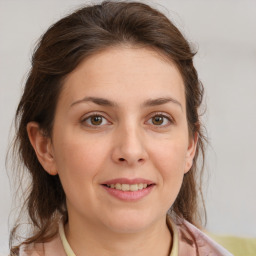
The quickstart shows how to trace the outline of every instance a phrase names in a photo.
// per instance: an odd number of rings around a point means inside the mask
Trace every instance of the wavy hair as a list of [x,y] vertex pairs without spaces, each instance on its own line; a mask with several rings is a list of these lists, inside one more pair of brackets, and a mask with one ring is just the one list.
[[171,21],[159,11],[145,4],[137,2],[105,1],[100,4],[84,7],[63,18],[49,28],[39,41],[33,54],[31,68],[25,86],[24,91],[16,112],[16,134],[14,147],[20,162],[19,173],[23,166],[30,177],[29,189],[23,207],[27,212],[34,231],[22,242],[17,243],[19,218],[12,230],[10,237],[11,255],[18,255],[20,244],[29,244],[33,242],[44,242],[51,239],[57,232],[57,222],[61,216],[67,219],[66,198],[59,177],[49,175],[43,168],[39,162],[29,140],[26,128],[29,122],[34,121],[38,123],[45,136],[51,136],[56,106],[63,84],[65,77],[71,72],[87,57],[107,48],[125,44],[145,47],[149,47],[163,54],[177,65],[184,81],[186,101],[187,119],[190,136],[198,135],[198,142],[196,154],[190,171],[184,175],[183,184],[176,200],[170,210],[172,215],[188,221],[196,225],[200,225],[199,199],[201,192],[200,176],[203,171],[197,166],[199,153],[204,160],[204,136],[199,116],[199,108],[202,102],[203,92],[203,87],[198,78],[197,72],[193,64],[194,53],[186,39]]

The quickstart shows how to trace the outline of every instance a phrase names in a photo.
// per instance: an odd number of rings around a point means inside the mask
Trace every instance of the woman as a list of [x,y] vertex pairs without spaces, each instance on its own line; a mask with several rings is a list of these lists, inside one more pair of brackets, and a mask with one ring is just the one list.
[[14,228],[11,237],[11,255],[172,255],[230,255],[227,251],[216,244],[194,226],[200,227],[200,216],[198,208],[198,194],[201,190],[196,184],[198,154],[204,153],[204,139],[198,113],[203,94],[203,88],[199,81],[192,59],[194,55],[189,45],[177,28],[161,13],[142,3],[107,2],[101,4],[82,8],[53,25],[42,37],[32,59],[32,67],[16,115],[18,126],[16,144],[21,160],[25,165],[31,176],[31,188],[25,205],[33,228],[27,239],[15,245],[14,241],[18,236],[17,227]]

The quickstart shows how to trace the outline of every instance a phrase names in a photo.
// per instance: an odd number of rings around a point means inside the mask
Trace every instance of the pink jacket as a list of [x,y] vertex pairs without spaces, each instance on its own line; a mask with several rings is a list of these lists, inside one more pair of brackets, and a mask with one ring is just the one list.
[[[178,235],[174,238],[178,240],[178,256],[232,256],[232,254],[230,253],[194,226],[191,224],[185,221],[184,224],[175,226],[176,231]],[[49,242],[44,243],[33,244],[25,247],[23,246],[20,251],[20,256],[67,256],[64,249],[60,236],[59,235]]]

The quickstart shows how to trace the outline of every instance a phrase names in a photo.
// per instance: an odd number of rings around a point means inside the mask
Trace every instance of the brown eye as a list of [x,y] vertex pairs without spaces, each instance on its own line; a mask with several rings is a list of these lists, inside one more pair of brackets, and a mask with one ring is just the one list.
[[91,115],[87,117],[81,121],[82,124],[89,127],[94,127],[99,126],[99,127],[109,124],[108,120],[102,116],[100,115]]
[[171,118],[171,117],[168,116],[163,114],[157,114],[153,116],[146,122],[152,126],[159,127],[159,128],[163,128],[168,126],[172,124],[173,122]]
[[155,125],[162,125],[164,121],[164,117],[162,116],[154,116],[152,119],[152,123]]
[[103,121],[103,118],[100,116],[94,116],[90,118],[91,120],[91,124],[94,125],[101,125]]

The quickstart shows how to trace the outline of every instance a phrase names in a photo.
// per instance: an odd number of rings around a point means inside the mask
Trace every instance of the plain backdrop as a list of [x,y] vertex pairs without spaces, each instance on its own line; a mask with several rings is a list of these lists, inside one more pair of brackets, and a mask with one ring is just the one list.
[[[208,215],[207,231],[223,234],[232,234],[240,236],[256,236],[256,169],[255,165],[256,159],[256,0],[221,0],[216,1],[204,0],[187,0],[146,1],[156,7],[167,15],[181,30],[198,51],[195,61],[199,76],[205,87],[205,101],[207,105],[204,121],[207,128],[210,145],[207,151],[207,158],[206,171],[209,175],[205,181],[206,203]],[[37,40],[40,36],[51,24],[70,12],[88,1],[66,0],[37,1],[33,0],[0,0],[0,7],[0,159],[0,251],[7,252],[8,244],[8,218],[11,206],[11,194],[5,166],[5,157],[10,139],[9,135],[13,118],[30,65],[31,54]]]

